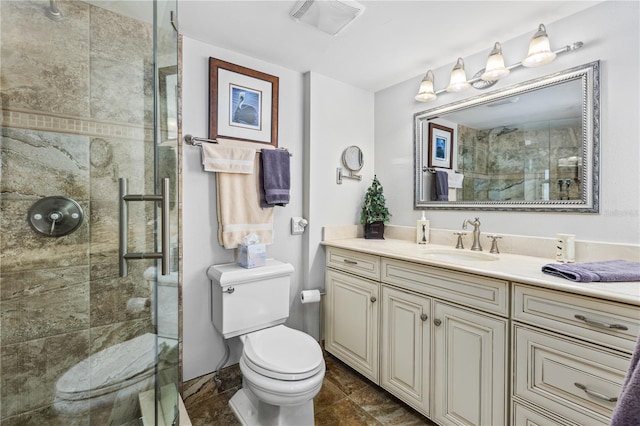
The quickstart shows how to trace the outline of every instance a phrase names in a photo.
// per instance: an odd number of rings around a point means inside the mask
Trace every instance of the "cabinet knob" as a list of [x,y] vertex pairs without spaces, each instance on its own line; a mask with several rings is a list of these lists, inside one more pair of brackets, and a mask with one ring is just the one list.
[[436,319],[435,318],[434,323],[436,326],[440,326],[442,322],[441,321],[440,319]]
[[427,320],[428,318],[429,317],[425,314],[421,314],[420,317],[420,318],[423,322]]
[[373,303],[377,301],[377,298],[375,296],[371,296],[370,299],[371,302]]

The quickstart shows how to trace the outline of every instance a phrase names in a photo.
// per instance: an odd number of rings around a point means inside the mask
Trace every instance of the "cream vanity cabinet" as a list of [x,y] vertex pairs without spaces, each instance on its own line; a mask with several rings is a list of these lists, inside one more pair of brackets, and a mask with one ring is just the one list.
[[331,248],[327,252],[326,292],[325,309],[326,320],[325,329],[325,349],[375,383],[379,385],[379,354],[378,350],[379,322],[380,272],[379,257],[350,251]]
[[[381,386],[441,425],[494,425],[505,424],[507,411],[508,331],[508,282],[404,261],[381,258],[381,279],[383,287],[382,321],[381,368]],[[390,309],[390,303],[385,300],[385,291],[388,286],[398,300],[404,292],[408,307],[396,302],[397,309]],[[420,352],[415,347],[423,347]]]
[[512,421],[514,425],[527,424],[572,425],[608,425],[625,376],[640,328],[640,310],[635,306],[514,283],[513,287],[512,370]]
[[[326,282],[326,349],[349,365],[428,417],[443,425],[505,425],[507,408],[507,382],[508,282],[414,263],[363,254],[358,252],[328,247]],[[381,343],[377,347],[378,330]],[[377,280],[374,269],[377,264]],[[379,317],[379,331],[376,323]]]

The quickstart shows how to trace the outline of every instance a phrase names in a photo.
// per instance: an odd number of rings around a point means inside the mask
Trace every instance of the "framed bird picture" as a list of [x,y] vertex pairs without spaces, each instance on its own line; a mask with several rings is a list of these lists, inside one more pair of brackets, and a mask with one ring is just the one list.
[[269,144],[278,147],[278,101],[279,81],[278,77],[213,58],[209,58],[209,139],[215,139],[222,138]]

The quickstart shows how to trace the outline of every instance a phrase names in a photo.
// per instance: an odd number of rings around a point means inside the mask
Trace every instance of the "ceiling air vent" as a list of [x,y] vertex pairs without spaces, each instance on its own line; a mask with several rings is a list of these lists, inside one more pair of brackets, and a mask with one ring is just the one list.
[[315,27],[322,31],[331,35],[336,35],[357,18],[364,10],[364,6],[354,1],[346,0],[306,0],[304,1],[298,1],[290,12],[290,16],[297,22],[302,22]]

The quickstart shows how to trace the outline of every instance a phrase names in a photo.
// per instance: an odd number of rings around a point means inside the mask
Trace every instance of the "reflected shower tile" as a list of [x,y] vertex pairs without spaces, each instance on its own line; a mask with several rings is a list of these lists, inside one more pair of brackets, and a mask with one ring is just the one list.
[[1,189],[4,197],[17,198],[32,198],[56,195],[69,197],[79,201],[87,200],[89,196],[89,139],[83,136],[9,128],[4,127],[2,131],[2,143],[0,148],[3,162]]
[[90,352],[95,353],[117,344],[121,343],[143,334],[153,332],[153,327],[151,323],[151,315],[139,319],[128,321],[109,324],[102,326],[92,327],[90,330]]
[[64,289],[79,284],[89,281],[89,268],[87,264],[80,266],[72,266],[61,268],[57,268],[30,270],[14,272],[0,272],[0,278],[2,285],[0,288],[0,300],[4,301],[19,298],[43,294],[51,291]]
[[[3,273],[34,269],[47,269],[59,267],[84,265],[88,264],[88,220],[86,216],[82,225],[73,233],[62,237],[52,238],[41,235],[32,230],[27,220],[27,213],[34,201],[23,200],[8,200],[4,198],[0,201],[0,231],[4,237],[0,240],[0,257]],[[80,202],[84,212],[88,211],[86,203]]]
[[[111,61],[127,61],[145,58],[150,62],[153,45],[153,25],[95,6],[91,6],[91,53],[94,57]],[[144,6],[148,7],[147,16],[153,16],[153,6],[150,2]]]
[[[0,54],[2,81],[2,103],[5,108],[23,108],[79,116],[87,116],[89,109],[89,81],[86,77],[89,69],[89,8],[86,3],[74,1],[61,4],[65,18],[60,21],[54,21],[45,16],[44,1],[24,1],[0,1],[0,9],[2,47]],[[15,22],[28,23],[28,25],[15,25]]]
[[[2,302],[2,308],[0,316],[3,325],[0,343],[6,345],[84,329],[89,326],[89,283],[84,283],[50,291],[46,291],[30,296],[18,298]],[[59,308],[64,305],[64,309]]]
[[146,123],[151,125],[152,121],[147,120],[148,116],[153,110],[153,99],[145,94],[145,86],[151,84],[153,76],[151,64],[141,59],[124,62],[93,58],[91,65],[91,110],[93,118],[141,125]]
[[119,190],[119,178],[128,178],[128,192],[134,194],[148,193],[145,184],[145,179],[148,168],[153,174],[153,157],[148,161],[144,161],[149,158],[146,154],[147,149],[146,144],[142,141],[121,140],[106,138],[92,138],[90,142],[90,183],[92,200],[111,201],[117,201]]
[[53,402],[55,393],[55,383],[67,370],[88,356],[88,331],[75,333],[63,334],[13,345],[2,345],[3,361],[5,360],[5,354],[11,352],[17,356],[17,362],[11,365],[12,369],[8,370],[3,362],[2,367],[2,379],[17,383],[16,393],[3,395],[2,413],[3,417],[34,410],[46,408]]

